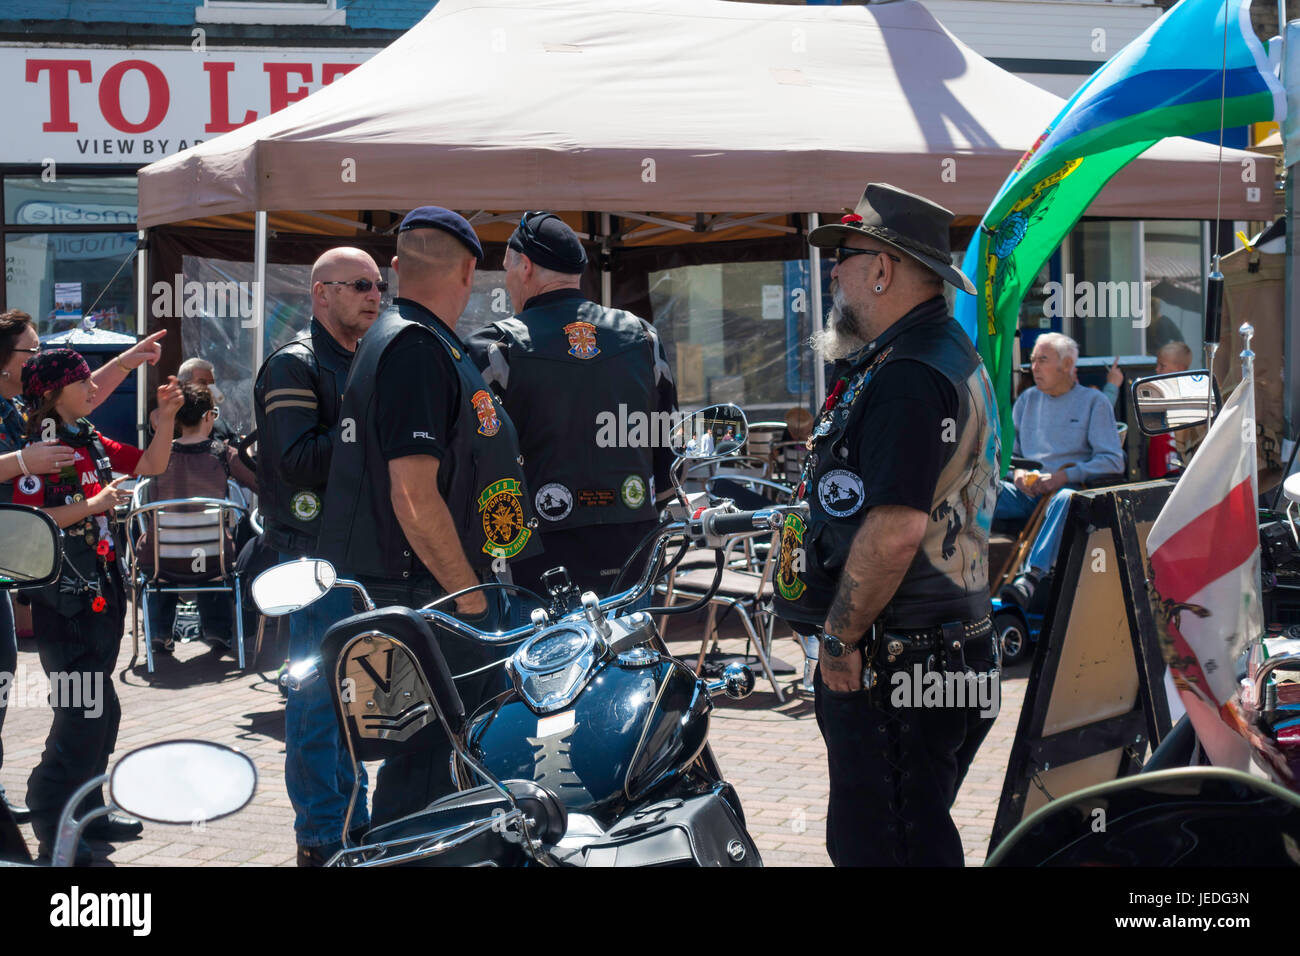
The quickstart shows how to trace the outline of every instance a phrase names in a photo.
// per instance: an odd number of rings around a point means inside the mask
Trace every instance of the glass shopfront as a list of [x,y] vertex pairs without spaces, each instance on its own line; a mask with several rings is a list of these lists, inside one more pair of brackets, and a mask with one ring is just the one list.
[[3,184],[3,224],[0,228],[5,257],[4,308],[18,308],[32,315],[42,336],[79,327],[95,327],[134,335],[136,328],[135,256],[136,248],[136,177],[60,174],[47,180],[40,175],[5,176]]
[[807,264],[806,260],[709,264],[681,267],[650,273],[649,284],[654,323],[661,336],[676,378],[680,405],[685,408],[732,401],[744,408],[751,419],[780,419],[789,408],[811,406],[813,386],[813,353],[807,344],[812,328]]

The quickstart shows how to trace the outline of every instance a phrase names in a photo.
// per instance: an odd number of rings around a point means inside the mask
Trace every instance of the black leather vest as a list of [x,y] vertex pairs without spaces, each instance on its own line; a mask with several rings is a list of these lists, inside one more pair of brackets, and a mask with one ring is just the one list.
[[258,505],[264,523],[266,544],[279,551],[297,554],[312,554],[320,531],[322,508],[325,497],[325,483],[291,487],[284,482],[274,467],[284,449],[268,447],[266,421],[266,394],[283,385],[268,379],[267,370],[272,357],[291,357],[311,371],[317,404],[318,428],[324,432],[333,429],[339,422],[343,388],[350,366],[330,344],[320,340],[329,333],[313,318],[310,327],[267,357],[255,380],[254,401],[256,427],[260,437],[257,457]]
[[670,424],[668,412],[656,419],[657,403],[654,344],[643,319],[624,311],[605,308],[575,295],[528,308],[513,318],[493,324],[508,341],[509,376],[503,404],[517,427],[525,462],[525,472],[543,533],[587,526],[652,521],[657,518],[653,495],[654,441],[665,443]]
[[[94,599],[102,595],[102,586],[111,565],[122,561],[125,551],[121,527],[112,528],[116,550],[104,555],[98,552],[99,538],[96,516],[92,515],[61,530],[63,557],[59,581],[27,592],[29,600],[67,617],[94,611]],[[61,428],[58,436],[65,444],[86,448],[94,460],[97,479],[102,487],[114,480],[106,449],[87,420],[78,423],[81,434],[74,439],[73,434]],[[52,481],[50,476],[43,476],[43,509],[70,504],[73,497],[81,498],[82,487],[74,474],[71,479]],[[81,437],[88,431],[88,439]]]
[[[441,460],[438,483],[470,565],[481,572],[491,569],[494,560],[530,557],[541,552],[536,531],[537,522],[526,487],[514,424],[484,382],[459,339],[421,306],[403,301],[387,309],[367,332],[358,347],[344,393],[341,416],[356,423],[356,441],[339,443],[333,454],[318,552],[348,575],[399,580],[428,578],[429,573],[410,545],[391,506],[388,467],[381,450],[376,417],[377,370],[383,353],[402,335],[431,335],[447,352],[458,376],[460,398],[446,456]],[[409,389],[413,383],[386,382],[385,387]]]
[[779,617],[816,625],[825,620],[853,539],[862,522],[865,490],[861,477],[859,427],[872,397],[872,378],[885,363],[906,360],[920,362],[939,372],[953,385],[958,397],[958,415],[949,434],[934,437],[952,444],[953,451],[941,471],[922,543],[914,560],[881,617],[884,624],[899,628],[921,628],[950,622],[977,620],[990,612],[988,585],[988,537],[998,489],[999,442],[996,407],[990,382],[978,354],[956,321],[947,318],[913,323],[905,319],[851,359],[845,386],[832,408],[822,413],[813,432],[799,493],[810,504],[809,522],[788,515],[783,528],[780,559],[774,569],[774,601]]

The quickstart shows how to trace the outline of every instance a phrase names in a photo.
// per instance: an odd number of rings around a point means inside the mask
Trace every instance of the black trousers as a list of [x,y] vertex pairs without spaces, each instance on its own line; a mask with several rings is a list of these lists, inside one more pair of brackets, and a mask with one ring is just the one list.
[[[421,750],[385,760],[377,773],[371,809],[371,826],[377,826],[422,810],[434,799],[456,791],[450,771],[451,743],[443,734],[438,734],[436,742]],[[441,648],[453,675],[466,673],[508,656],[519,645],[513,644],[503,650],[495,650],[435,628]],[[417,608],[432,601],[443,593],[434,582],[413,585],[365,580],[366,589],[379,608],[396,604]],[[455,682],[468,713],[507,687],[504,667],[494,667],[481,674]],[[506,613],[503,590],[488,591],[489,609],[482,618],[465,618],[466,622],[485,630],[513,626],[502,619]],[[454,608],[447,606],[440,609],[451,613]]]
[[[40,762],[29,776],[26,797],[35,835],[41,844],[52,845],[64,804],[83,783],[105,772],[115,746],[122,712],[112,681],[123,631],[124,609],[120,578],[116,571],[101,580],[102,592],[109,603],[103,612],[85,611],[73,617],[65,617],[42,605],[33,603],[33,623],[42,667],[51,681],[54,718]],[[79,812],[105,804],[102,789],[89,795],[80,806]],[[83,695],[59,695],[58,688],[70,678],[83,687]]]
[[[835,866],[962,866],[964,861],[961,839],[949,811],[972,761],[995,719],[982,716],[980,706],[906,706],[896,707],[894,691],[904,685],[894,682],[891,671],[881,673],[876,687],[845,694],[827,690],[818,671],[815,687],[815,716],[827,747],[830,790],[826,823],[828,854]],[[976,672],[989,672],[996,659],[991,637],[965,644],[966,663]],[[899,660],[901,671],[914,681],[916,658]]]

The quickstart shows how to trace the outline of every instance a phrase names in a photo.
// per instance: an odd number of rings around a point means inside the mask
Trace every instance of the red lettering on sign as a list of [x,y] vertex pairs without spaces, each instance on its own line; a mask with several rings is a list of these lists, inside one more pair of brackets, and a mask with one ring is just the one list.
[[86,83],[92,80],[90,60],[75,60],[29,59],[26,63],[26,83],[37,83],[41,73],[48,70],[50,74],[50,120],[42,124],[42,130],[48,132],[77,132],[78,126],[70,117],[69,74],[75,71],[80,82]]
[[299,76],[309,84],[313,78],[313,66],[309,63],[265,63],[262,69],[270,75],[270,110],[273,114],[293,102],[306,98],[310,91],[304,84],[293,91],[288,90],[288,77],[291,72]]
[[339,77],[347,74],[361,64],[353,63],[324,63],[322,66],[322,85],[328,85]]
[[[101,112],[105,119],[113,128],[125,133],[142,133],[153,129],[161,123],[167,114],[170,100],[170,91],[165,76],[157,66],[145,60],[132,59],[120,62],[109,68],[101,81],[99,91],[99,103]],[[131,123],[125,117],[121,108],[121,85],[126,72],[136,69],[144,75],[148,89],[148,109],[144,120],[139,123]]]
[[235,68],[235,62],[206,62],[202,68],[209,73],[210,111],[210,121],[203,127],[206,133],[222,133],[234,130],[257,119],[258,113],[248,109],[242,121],[235,123],[229,119],[229,75]]

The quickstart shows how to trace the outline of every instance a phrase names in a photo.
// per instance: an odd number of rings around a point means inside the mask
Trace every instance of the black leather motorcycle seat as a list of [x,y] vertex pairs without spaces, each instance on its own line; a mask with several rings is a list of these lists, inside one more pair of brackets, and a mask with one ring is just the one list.
[[[508,812],[511,806],[496,787],[486,785],[434,799],[425,809],[374,828],[362,839],[362,845],[372,845],[389,841],[414,838],[478,821],[490,821],[496,811],[499,817]],[[519,844],[510,842],[500,830],[489,830],[460,846],[409,865],[442,867],[493,864],[500,866],[520,865],[527,859]],[[547,845],[557,843],[567,827],[567,818],[562,804],[548,791],[531,781],[513,780],[502,782],[528,816],[538,822],[533,832]],[[390,856],[415,850],[418,843],[388,851]]]

